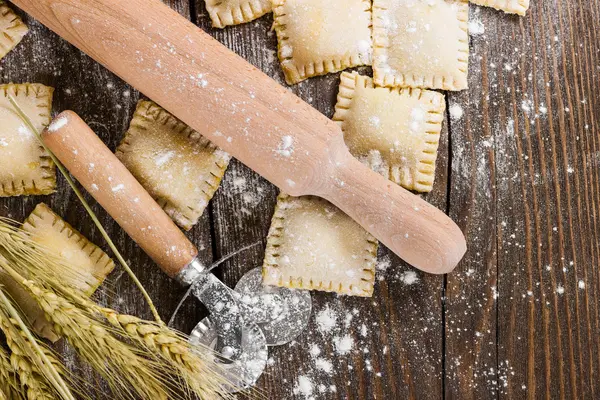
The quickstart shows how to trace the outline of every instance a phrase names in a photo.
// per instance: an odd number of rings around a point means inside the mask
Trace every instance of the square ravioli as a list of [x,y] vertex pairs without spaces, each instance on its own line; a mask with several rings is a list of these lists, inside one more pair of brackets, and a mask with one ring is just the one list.
[[142,185],[174,221],[185,230],[189,230],[195,225],[219,186],[231,157],[208,140],[163,109],[151,101],[139,101],[132,122],[116,152],[117,156]]
[[479,5],[491,7],[500,10],[510,13],[517,14],[522,16],[526,14],[530,4],[529,0],[471,0],[472,3]]
[[468,0],[373,0],[373,24],[374,50],[373,61],[374,79],[377,86],[428,88],[448,90],[462,90],[467,88],[469,47],[468,24]]
[[0,86],[0,197],[27,195],[46,195],[54,192],[56,185],[56,174],[54,164],[34,133],[29,130],[17,114],[9,100],[10,94],[32,121],[34,127],[40,131],[50,124],[53,89],[40,84],[6,84]]
[[28,32],[28,28],[22,21],[6,4],[3,0],[0,0],[0,60],[19,43]]
[[22,225],[22,229],[31,235],[32,240],[55,252],[65,263],[69,267],[76,267],[71,277],[65,277],[69,282],[90,297],[104,281],[107,275],[113,270],[115,265],[113,261],[107,254],[72,227],[56,214],[45,203],[39,203]]
[[[98,247],[89,241],[50,209],[47,205],[40,203],[23,223],[22,228],[31,240],[42,245],[51,251],[64,262],[64,269],[51,272],[60,274],[64,282],[80,290],[87,296],[91,296],[114,268],[114,262]],[[11,296],[17,303],[36,333],[55,343],[59,338],[52,324],[46,319],[45,314],[34,299],[16,282],[7,276],[0,273],[0,283],[6,287]]]
[[265,284],[291,288],[326,291],[349,295],[370,297],[373,292],[378,241],[352,219],[336,207],[325,200],[312,196],[294,197],[284,194],[280,194],[269,232],[263,269],[263,280]]
[[351,153],[372,168],[394,182],[410,190],[428,192],[432,190],[435,176],[435,165],[445,108],[445,98],[441,93],[421,89],[403,88],[387,88],[375,87],[371,78],[354,73],[343,72],[342,75],[334,119],[340,126],[344,134],[344,139]]
[[206,8],[211,18],[213,27],[222,28],[231,25],[246,23],[258,18],[271,11],[272,7],[271,0],[206,0]]
[[347,68],[363,65],[370,65],[372,57],[371,10],[371,0],[273,0],[274,26],[278,39],[278,55],[288,84],[294,84],[313,76],[340,71]]

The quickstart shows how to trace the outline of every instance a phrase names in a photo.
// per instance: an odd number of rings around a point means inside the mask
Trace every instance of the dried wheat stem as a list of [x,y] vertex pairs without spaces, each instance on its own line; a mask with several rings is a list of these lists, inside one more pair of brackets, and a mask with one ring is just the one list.
[[4,348],[0,346],[0,400],[10,400],[23,399],[23,394],[20,388],[20,382],[16,371],[11,364],[9,355]]
[[74,305],[51,291],[40,288],[32,281],[23,281],[25,285],[54,324],[58,333],[66,337],[69,342],[90,365],[107,379],[109,384],[114,391],[131,395],[135,393],[146,399],[166,399],[170,394],[153,363],[143,358],[135,348],[112,335],[102,324],[96,321]]
[[[93,311],[100,313],[114,326],[120,328],[123,335],[142,344],[152,352],[169,362],[193,392],[200,397],[210,399],[219,397],[224,398],[236,398],[223,393],[223,388],[228,383],[218,365],[209,360],[208,354],[211,350],[199,347],[193,348],[184,336],[162,325],[146,321],[133,316],[120,314],[110,309],[101,307],[93,304]],[[202,352],[206,353],[203,358]]]
[[[56,399],[56,393],[53,389],[53,385],[47,379],[47,373],[42,372],[44,368],[28,340],[14,319],[10,319],[3,309],[0,312],[0,326],[6,337],[7,343],[11,351],[10,360],[12,367],[18,374],[21,385],[25,390],[28,399]],[[52,361],[58,363],[50,353],[44,349],[45,356]],[[70,399],[75,399],[71,396]]]
[[[31,242],[17,230],[13,232],[9,225],[7,233],[2,230],[7,226],[0,217],[0,267],[27,290],[40,306],[54,325],[57,332],[65,337],[87,363],[104,377],[118,399],[140,397],[146,399],[179,398],[174,389],[182,389],[186,398],[190,398],[192,393],[203,399],[234,399],[233,395],[225,393],[224,387],[231,387],[222,369],[214,360],[208,349],[197,348],[189,344],[186,337],[162,324],[142,320],[138,318],[119,314],[114,311],[97,305],[75,288],[66,287],[54,271],[61,271],[60,266],[64,261],[48,255],[40,245]],[[35,282],[26,278],[35,276]],[[203,349],[208,357],[203,357]]]
[[20,314],[5,294],[3,290],[0,290],[0,306],[2,310],[3,319],[11,318],[8,320],[15,328],[15,332],[19,333],[20,339],[21,347],[30,351],[29,357],[34,361],[35,368],[41,372],[51,385],[56,392],[64,399],[69,400],[75,400],[68,386],[62,377],[64,370],[63,366],[54,356],[51,351],[42,345],[33,335],[23,320]]

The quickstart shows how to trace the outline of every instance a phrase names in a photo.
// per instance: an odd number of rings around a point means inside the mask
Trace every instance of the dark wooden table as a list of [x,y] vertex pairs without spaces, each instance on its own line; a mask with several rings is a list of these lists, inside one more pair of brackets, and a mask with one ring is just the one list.
[[[470,251],[453,275],[432,277],[416,271],[416,282],[410,268],[386,250],[380,251],[379,278],[373,299],[351,298],[319,293],[313,294],[315,314],[338,318],[331,331],[325,329],[331,318],[314,322],[295,343],[272,349],[268,368],[258,385],[272,400],[308,398],[304,384],[311,383],[314,399],[486,399],[503,398],[600,399],[600,271],[600,94],[600,0],[535,0],[526,19],[472,6],[471,19],[481,22],[486,32],[471,37],[470,91],[448,94],[448,107],[460,105],[465,115],[445,122],[434,191],[426,198],[457,221],[467,236]],[[32,31],[21,45],[0,63],[0,82],[39,82],[56,87],[54,112],[73,108],[114,149],[128,125],[140,94],[33,20],[24,16]],[[257,241],[263,243],[226,263],[217,274],[231,286],[248,270],[262,264],[264,245],[278,190],[235,160],[211,205],[190,236],[208,262]],[[202,1],[170,0],[171,6],[278,81],[284,80],[275,55],[276,43],[270,15],[249,24],[218,30],[212,29]],[[185,290],[167,278],[98,206],[93,208],[156,302],[163,317],[168,319]],[[40,200],[48,203],[69,222],[105,249],[103,240],[62,178],[55,196],[0,199],[0,214],[22,221]],[[127,275],[117,268],[99,294],[99,299],[120,311],[152,318],[143,300]],[[312,79],[290,89],[328,116],[332,116],[339,76],[335,75]],[[188,299],[173,325],[188,333],[206,312],[196,300]],[[352,350],[344,355],[334,349],[336,338],[352,337]],[[63,343],[57,346],[71,366],[79,363]]]

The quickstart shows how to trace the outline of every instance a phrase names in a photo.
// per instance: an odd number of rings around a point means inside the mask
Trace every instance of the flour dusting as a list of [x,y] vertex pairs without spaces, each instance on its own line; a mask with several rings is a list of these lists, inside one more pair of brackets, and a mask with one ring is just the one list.
[[60,116],[57,118],[48,126],[47,131],[51,133],[57,132],[57,131],[65,126],[69,121],[67,117],[65,116]]
[[277,150],[277,153],[284,157],[290,157],[292,154],[294,150],[294,141],[293,137],[289,136],[283,136],[280,144]]

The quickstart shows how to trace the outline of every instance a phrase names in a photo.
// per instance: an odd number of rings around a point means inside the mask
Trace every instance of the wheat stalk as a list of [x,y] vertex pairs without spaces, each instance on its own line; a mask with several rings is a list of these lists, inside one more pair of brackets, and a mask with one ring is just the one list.
[[199,346],[192,347],[185,336],[178,332],[156,322],[146,321],[134,316],[121,314],[112,309],[100,306],[74,290],[68,289],[66,294],[70,302],[87,311],[91,315],[99,316],[116,329],[116,333],[141,346],[146,357],[150,357],[156,361],[164,372],[180,377],[176,383],[186,392],[190,392],[202,399],[213,399],[218,398],[233,399],[236,397],[226,392],[222,389],[227,386],[233,388],[224,377],[222,369],[216,364],[207,360],[210,350]]
[[23,399],[23,394],[20,388],[19,378],[18,377],[17,372],[13,367],[10,361],[9,355],[4,348],[0,345],[0,399],[3,400]]
[[25,280],[21,283],[26,287],[53,323],[58,333],[66,338],[69,342],[87,362],[106,379],[113,392],[132,397],[137,394],[145,399],[167,399],[171,395],[171,389],[165,385],[165,380],[160,375],[160,368],[156,363],[143,357],[141,352],[131,345],[120,340],[116,337],[101,323],[53,291],[39,287],[33,281]]
[[[116,394],[130,398],[135,394],[145,399],[177,398],[176,389],[182,389],[188,399],[192,393],[203,399],[226,398],[233,399],[223,388],[232,387],[218,364],[206,356],[209,350],[190,346],[186,337],[162,324],[146,321],[99,306],[74,287],[64,285],[57,273],[64,269],[64,262],[30,239],[29,235],[10,224],[8,220],[0,218],[0,267],[29,292],[55,326],[57,333],[63,335],[86,362],[102,375]],[[72,271],[76,271],[77,267],[68,267]],[[35,277],[35,281],[28,279]]]
[[120,314],[110,309],[100,307],[94,304],[93,310],[103,315],[111,325],[120,329],[122,335],[145,346],[151,353],[162,358],[174,368],[192,392],[202,399],[212,399],[218,397],[234,400],[235,396],[223,392],[223,388],[228,382],[223,378],[221,369],[214,363],[207,364],[206,358],[210,355],[211,350],[198,346],[192,347],[185,336],[167,327],[132,316]]
[[75,400],[63,378],[64,372],[62,365],[46,347],[30,336],[23,329],[22,322],[10,317],[13,312],[4,293],[0,289],[0,327],[5,335],[8,346],[11,350],[10,361],[13,371],[17,372],[20,383],[25,391],[27,399],[54,400],[57,394],[66,399]]

